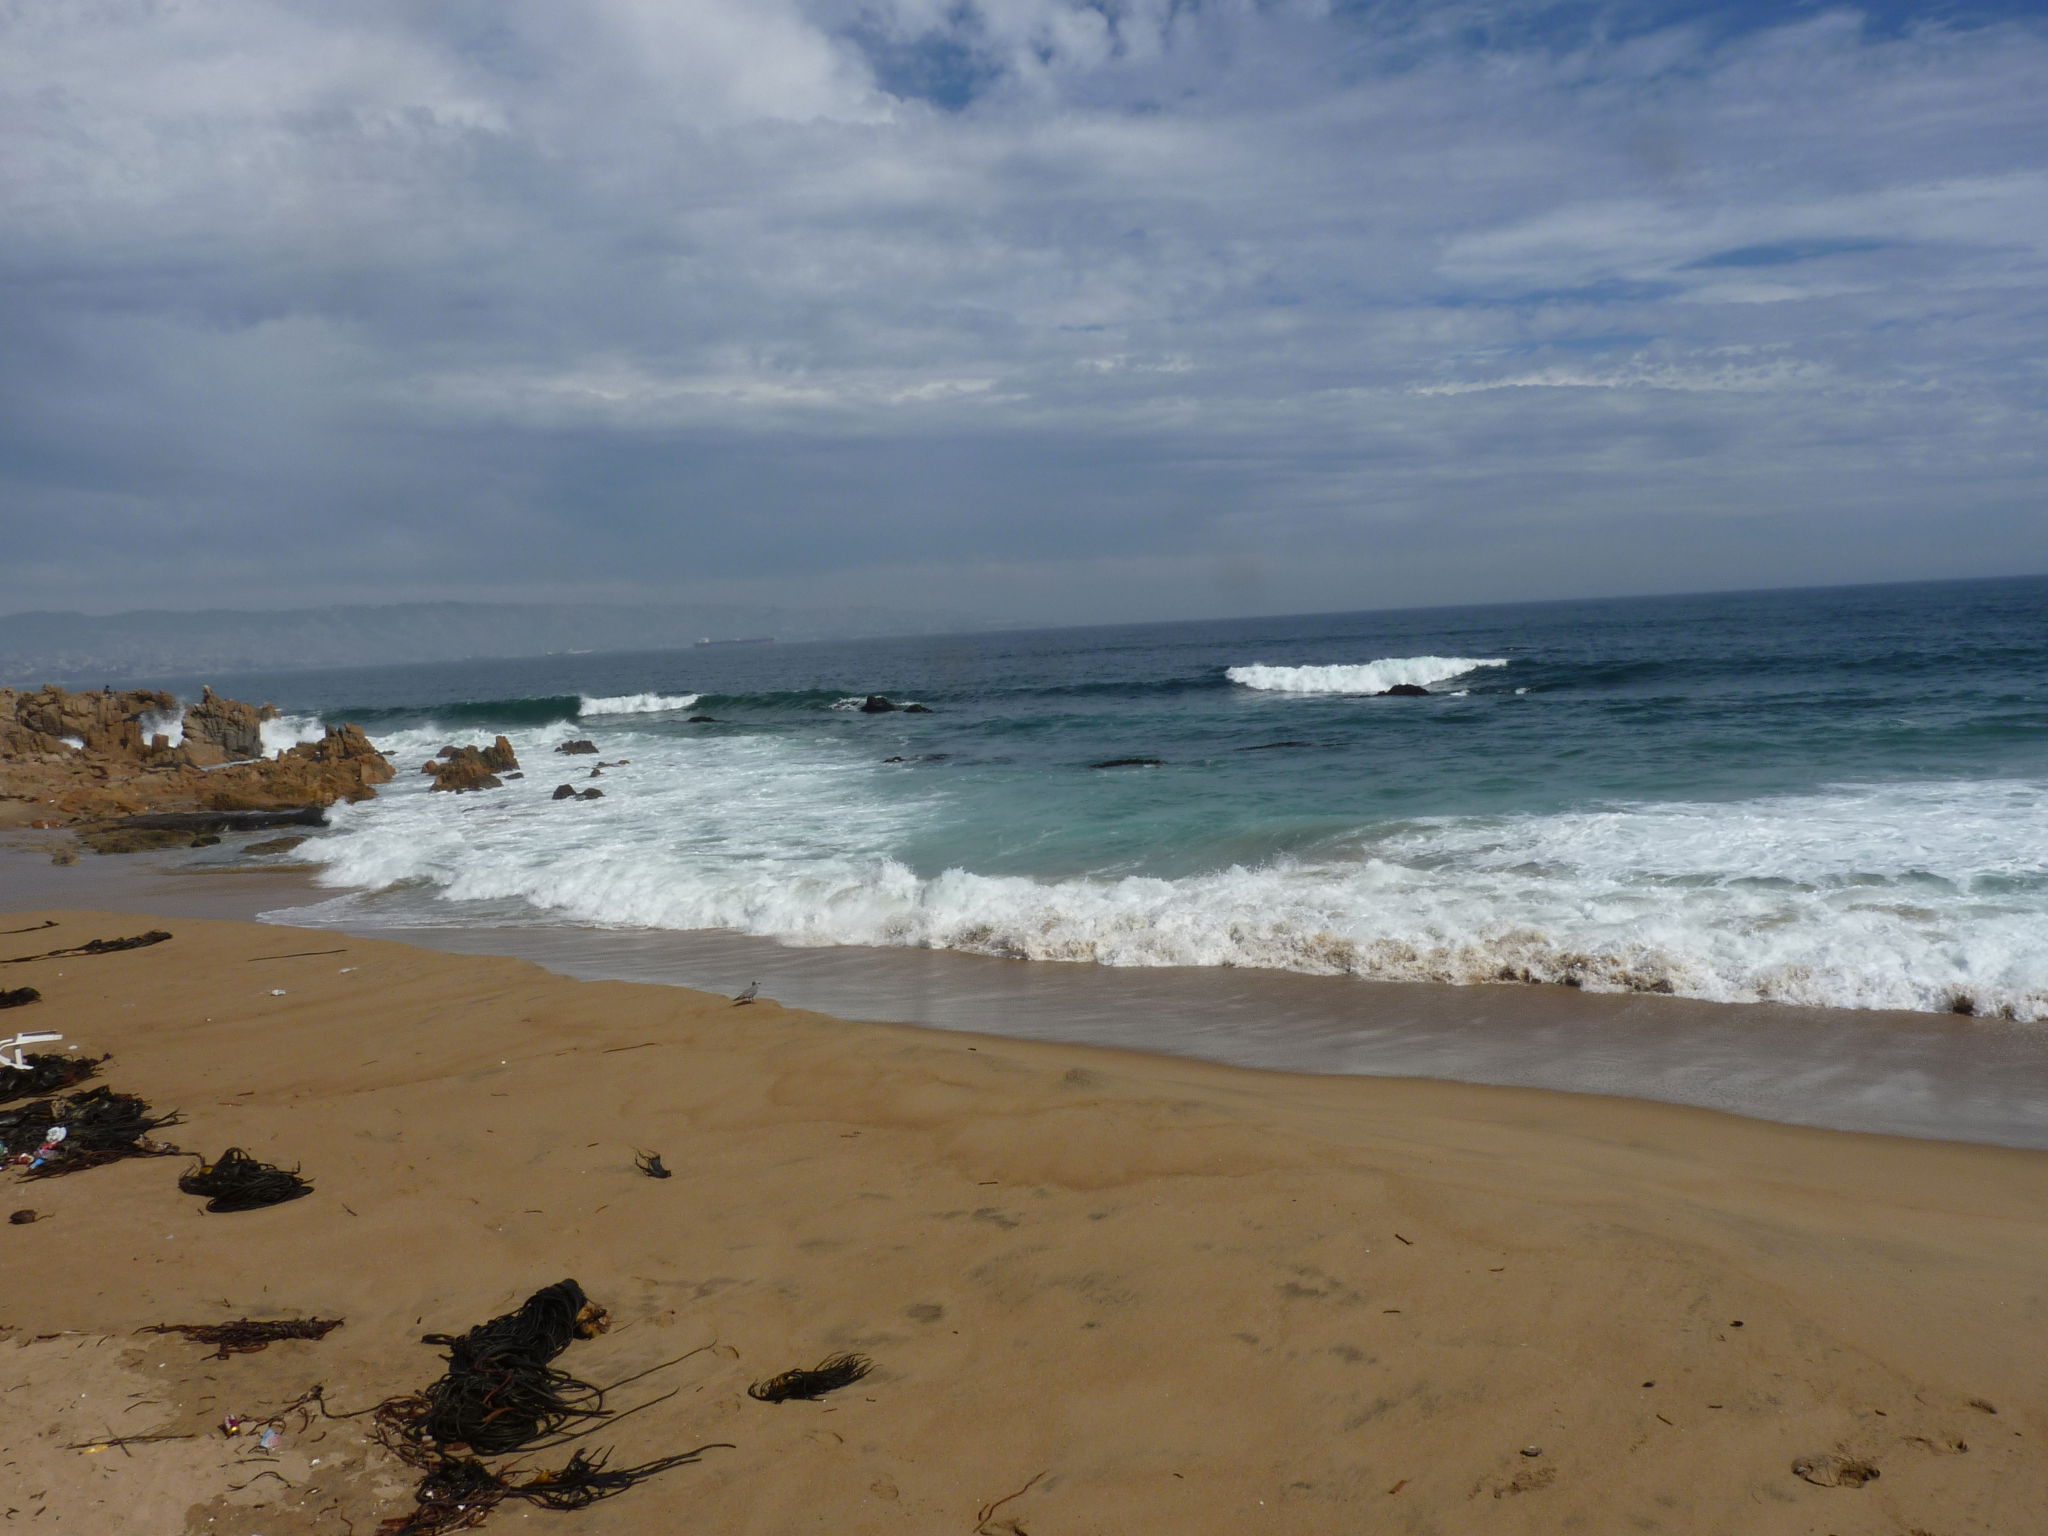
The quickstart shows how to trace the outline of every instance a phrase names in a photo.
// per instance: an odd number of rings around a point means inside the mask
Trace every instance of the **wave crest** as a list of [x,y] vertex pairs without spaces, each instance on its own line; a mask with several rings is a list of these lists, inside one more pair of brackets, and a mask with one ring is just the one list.
[[1258,690],[1308,694],[1378,695],[1399,684],[1426,687],[1479,669],[1507,666],[1506,659],[1430,656],[1385,658],[1360,664],[1281,666],[1257,664],[1228,668],[1226,675],[1233,683]]
[[579,717],[666,713],[679,711],[696,705],[702,695],[695,693],[668,695],[657,693],[636,693],[616,696],[582,696],[577,713]]

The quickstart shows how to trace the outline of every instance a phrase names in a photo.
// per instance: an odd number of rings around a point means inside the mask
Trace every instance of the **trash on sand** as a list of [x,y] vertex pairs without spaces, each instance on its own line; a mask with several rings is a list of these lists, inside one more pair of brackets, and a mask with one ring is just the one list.
[[269,995],[273,997],[282,997],[287,995],[287,990],[280,988],[270,989]]
[[575,1451],[560,1469],[533,1471],[515,1465],[493,1469],[478,1458],[523,1451],[574,1422],[609,1418],[602,1389],[557,1370],[550,1363],[575,1339],[593,1337],[610,1326],[606,1312],[589,1301],[576,1281],[565,1280],[534,1293],[517,1311],[498,1316],[457,1337],[428,1333],[421,1341],[447,1349],[446,1373],[422,1393],[388,1399],[375,1408],[376,1439],[422,1475],[413,1512],[383,1522],[378,1536],[434,1536],[472,1528],[503,1500],[518,1499],[550,1509],[579,1510],[667,1470],[696,1461],[711,1445],[625,1468],[610,1469],[607,1451]]
[[661,1155],[657,1153],[637,1153],[635,1167],[645,1175],[659,1179],[666,1179],[672,1176],[672,1171],[664,1166]]
[[298,1320],[261,1320],[239,1319],[219,1324],[197,1325],[155,1325],[136,1330],[142,1333],[177,1334],[196,1342],[215,1346],[215,1353],[207,1358],[225,1358],[232,1354],[259,1352],[277,1340],[320,1340],[343,1323],[342,1319],[316,1319]]
[[0,1009],[24,1006],[41,1000],[41,993],[35,987],[23,987],[16,989],[0,989]]
[[1817,1486],[1859,1488],[1881,1476],[1879,1469],[1869,1461],[1830,1454],[1799,1458],[1791,1464],[1793,1474]]
[[281,1428],[274,1424],[266,1427],[259,1438],[259,1447],[264,1450],[275,1450],[281,1442],[283,1437]]
[[44,1098],[0,1112],[0,1155],[27,1165],[29,1177],[51,1177],[130,1157],[176,1154],[177,1148],[151,1139],[152,1132],[182,1120],[176,1112],[157,1117],[142,1099],[101,1086],[56,1099]]
[[63,1039],[62,1033],[48,1032],[24,1032],[0,1040],[0,1064],[18,1071],[27,1071],[27,1060],[23,1053],[23,1048],[29,1045],[52,1042]]
[[220,1213],[259,1209],[293,1200],[311,1192],[312,1184],[300,1176],[296,1166],[289,1171],[257,1160],[239,1148],[230,1147],[215,1163],[205,1164],[179,1178],[179,1189],[185,1193],[210,1197],[206,1208],[209,1212]]
[[789,1370],[748,1387],[748,1395],[758,1401],[777,1403],[792,1400],[815,1400],[824,1394],[850,1385],[868,1375],[873,1367],[871,1360],[860,1354],[843,1354],[828,1358],[814,1368]]

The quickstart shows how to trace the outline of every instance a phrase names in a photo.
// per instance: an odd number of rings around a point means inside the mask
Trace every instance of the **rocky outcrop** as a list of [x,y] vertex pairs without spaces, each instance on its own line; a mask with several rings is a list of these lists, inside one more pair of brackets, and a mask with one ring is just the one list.
[[269,704],[258,706],[219,697],[209,687],[203,690],[201,700],[186,709],[183,724],[184,738],[179,750],[188,764],[203,768],[264,757],[261,725],[278,717],[278,711]]
[[[177,700],[161,691],[74,693],[49,686],[32,692],[0,691],[0,825],[61,826],[85,823],[102,825],[149,813],[288,811],[365,798],[394,776],[391,766],[359,728],[346,724],[266,760],[262,757],[261,726],[276,710],[219,697],[208,690],[186,715],[187,739],[174,749],[160,733],[145,741],[143,728],[152,714],[169,715]],[[108,847],[137,839],[102,837]]]
[[577,739],[560,744],[555,749],[556,753],[568,755],[595,755],[599,749],[592,741],[585,739]]
[[866,714],[893,712],[899,707],[885,696],[879,695],[868,695],[859,707],[859,712]]
[[85,753],[94,757],[138,761],[150,751],[140,729],[148,714],[167,714],[177,705],[174,696],[158,690],[71,692],[51,685],[28,693],[0,688],[0,759]]
[[1399,683],[1381,692],[1380,697],[1425,697],[1430,696],[1427,688],[1417,684]]
[[498,774],[519,767],[509,739],[500,734],[490,747],[480,749],[474,746],[444,747],[439,757],[423,765],[422,771],[433,777],[432,791],[465,792],[502,787]]

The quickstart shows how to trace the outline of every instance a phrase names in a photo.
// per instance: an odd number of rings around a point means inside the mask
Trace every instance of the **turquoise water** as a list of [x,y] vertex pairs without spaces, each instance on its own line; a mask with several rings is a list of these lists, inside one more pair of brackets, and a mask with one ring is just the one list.
[[[758,646],[209,680],[306,717],[360,721],[408,770],[377,802],[342,810],[318,848],[332,919],[404,924],[563,924],[750,933],[801,944],[908,945],[1100,965],[1228,965],[1468,984],[1541,979],[1597,989],[2048,1019],[2048,578],[1400,612],[849,643]],[[481,796],[428,795],[414,769],[442,743],[511,734],[529,776]],[[598,742],[604,777],[550,749],[573,734]],[[849,706],[872,692],[932,713],[863,714]],[[1399,679],[1425,682],[1428,697],[1373,697],[1368,690]],[[551,801],[563,781],[606,790],[602,801]]]

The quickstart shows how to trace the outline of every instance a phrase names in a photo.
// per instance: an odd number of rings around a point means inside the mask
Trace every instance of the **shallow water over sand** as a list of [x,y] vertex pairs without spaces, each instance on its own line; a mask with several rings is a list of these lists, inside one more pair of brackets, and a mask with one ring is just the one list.
[[[745,935],[545,926],[382,930],[365,921],[340,928],[453,952],[515,954],[563,974],[736,991],[753,980],[780,1002],[838,1015],[1181,1055],[1264,1069],[1439,1078],[1629,1096],[1708,1107],[1797,1124],[2048,1148],[2048,1031],[2032,1026],[1935,1014],[1716,1004],[1664,997],[1593,995],[1553,986],[1452,987],[1209,967],[1126,969],[999,960],[919,949],[791,948]],[[42,853],[20,843],[0,847],[0,903],[13,910],[61,906],[290,923],[292,910],[331,896],[295,871],[180,867],[180,856],[137,855],[53,868]]]

